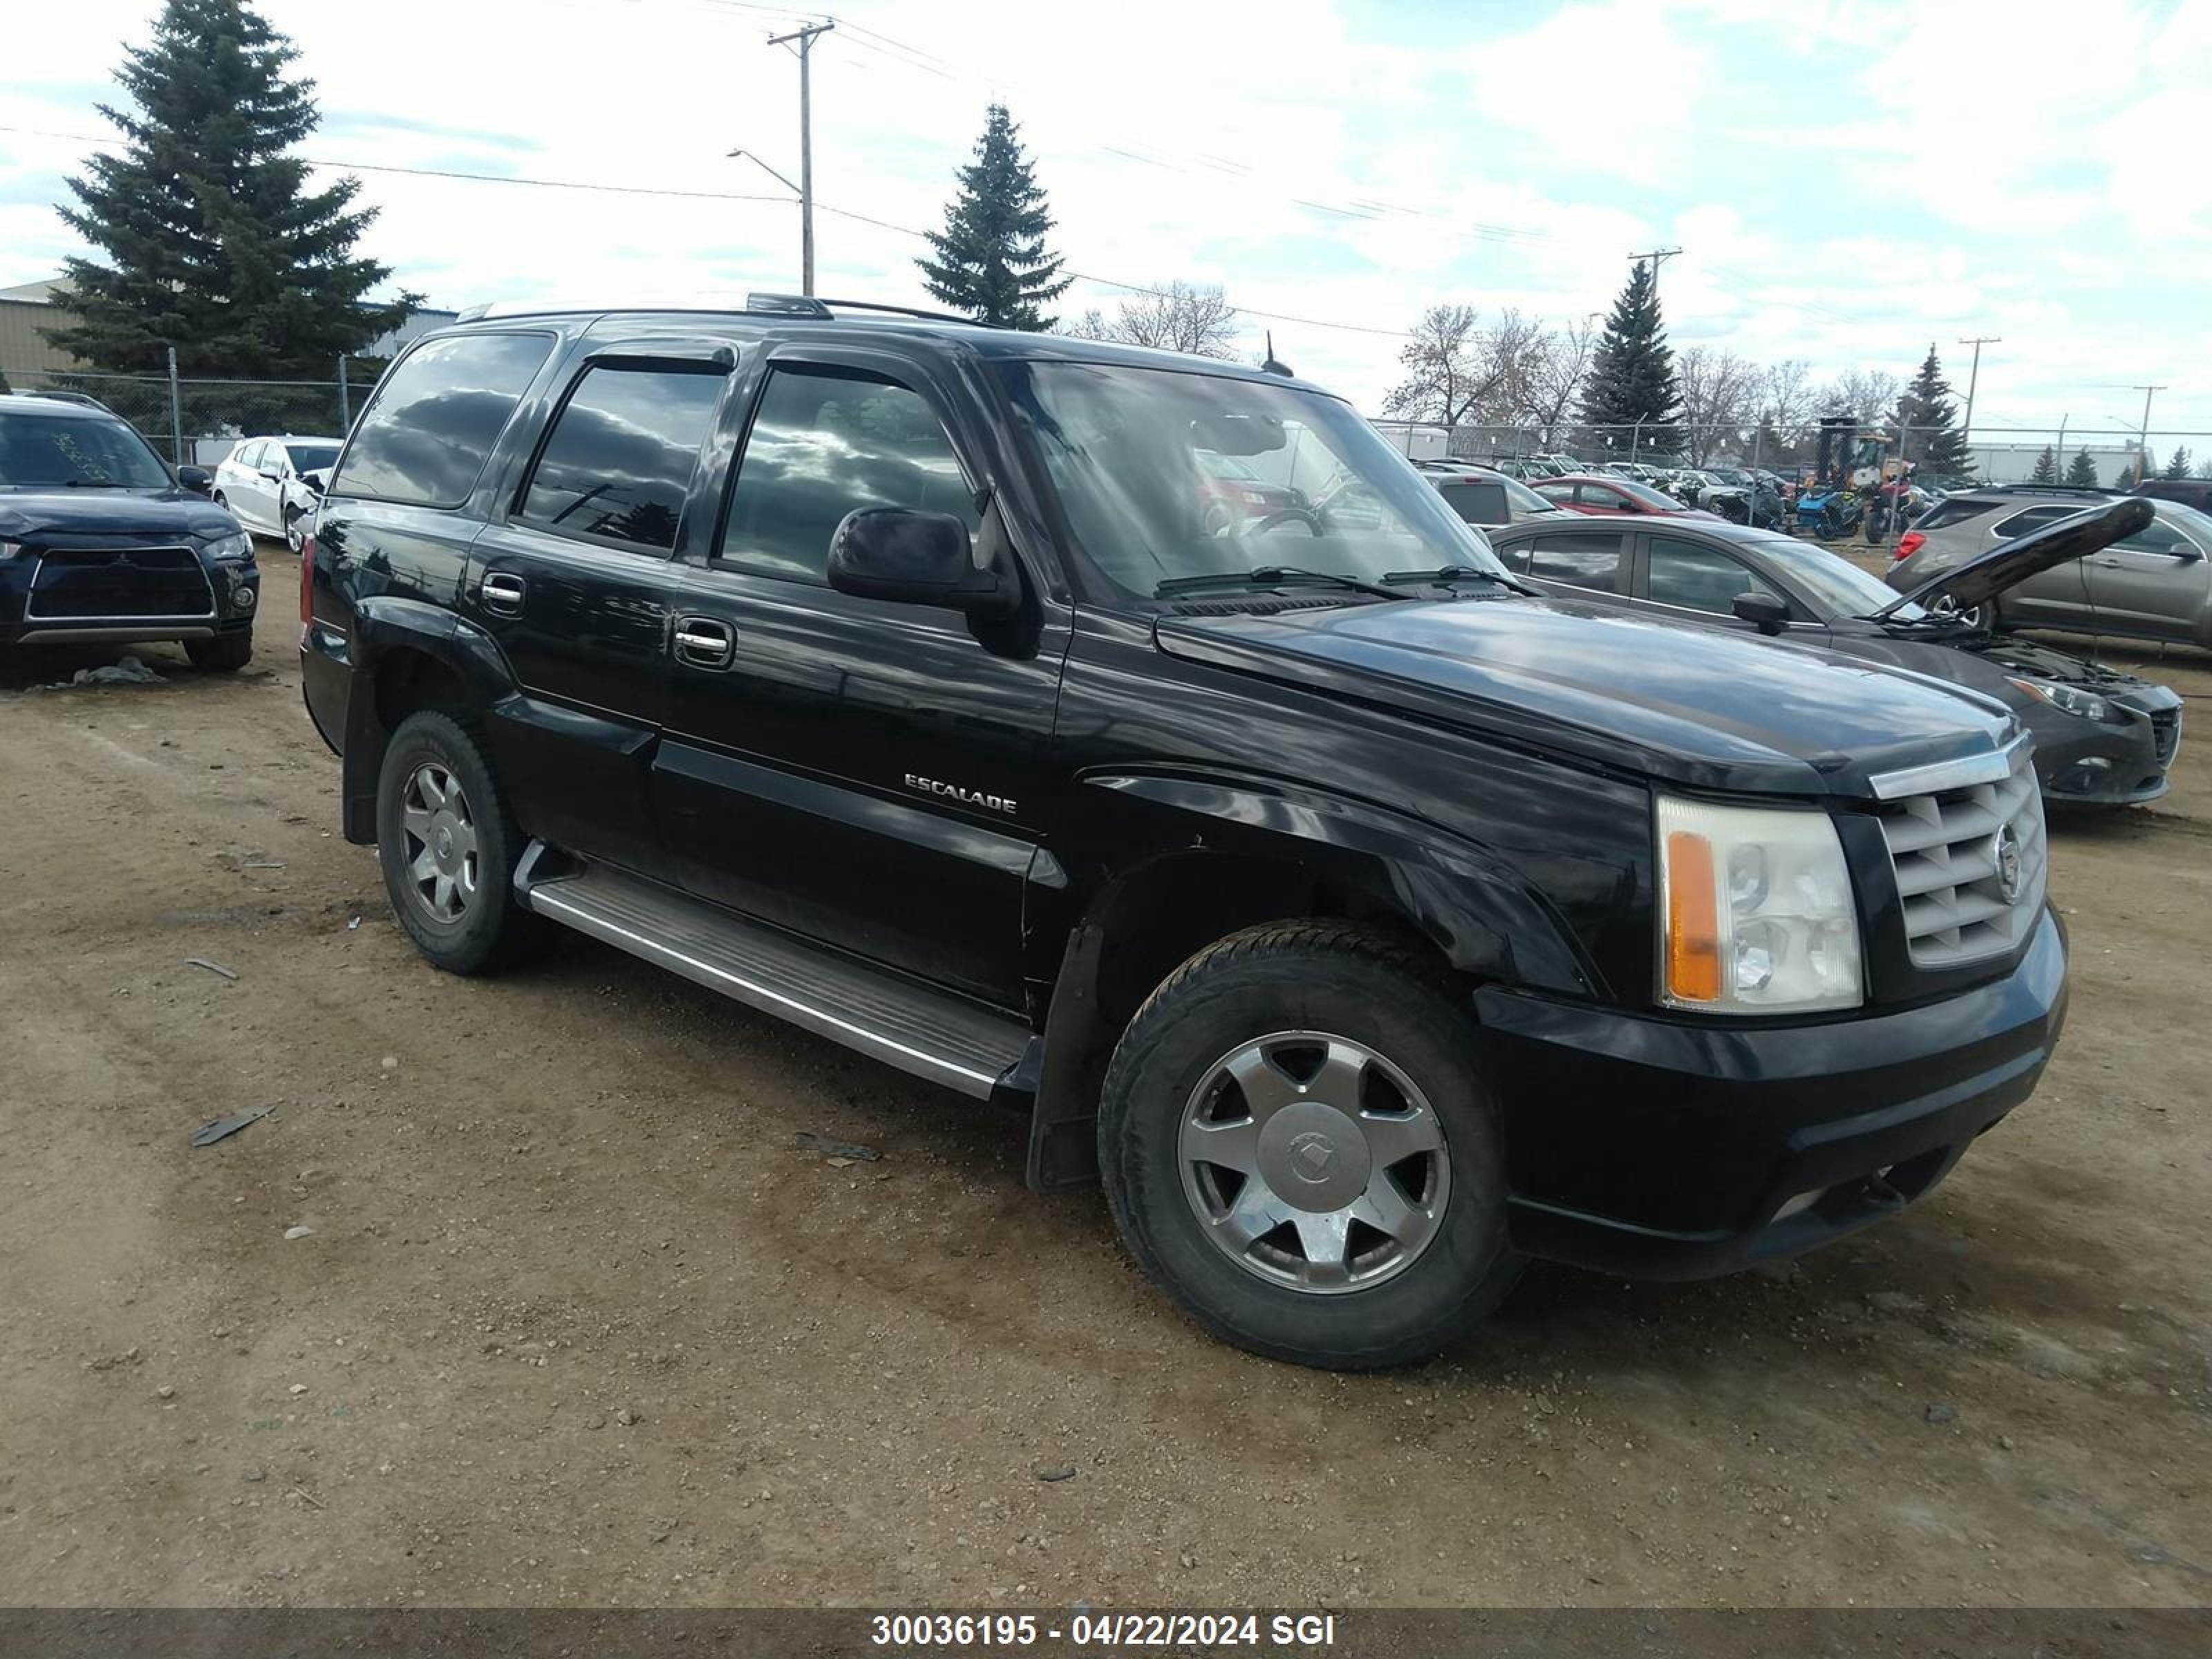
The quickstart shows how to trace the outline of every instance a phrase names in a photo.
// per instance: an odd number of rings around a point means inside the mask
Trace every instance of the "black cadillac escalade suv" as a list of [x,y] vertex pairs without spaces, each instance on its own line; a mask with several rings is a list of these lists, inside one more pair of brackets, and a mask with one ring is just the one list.
[[342,762],[344,834],[376,847],[399,920],[434,964],[463,974],[492,968],[545,921],[562,923],[922,1077],[1027,1114],[1030,1184],[1051,1191],[1102,1178],[1125,1240],[1144,1269],[1221,1336],[1272,1356],[1354,1368],[1426,1355],[1485,1316],[1531,1255],[1634,1274],[1694,1277],[1819,1243],[1900,1209],[2033,1089],[2062,1024],[2066,972],[2028,744],[2002,708],[1895,671],[1534,598],[1349,406],[1301,381],[1218,362],[761,297],[744,313],[539,314],[465,323],[416,343],[383,380],[337,467],[302,575],[302,649],[308,707]]

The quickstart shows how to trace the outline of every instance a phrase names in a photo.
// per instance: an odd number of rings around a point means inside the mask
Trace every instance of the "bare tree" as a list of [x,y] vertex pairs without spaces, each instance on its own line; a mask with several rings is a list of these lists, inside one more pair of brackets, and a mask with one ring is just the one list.
[[1818,413],[1851,415],[1863,424],[1871,424],[1885,419],[1894,409],[1904,382],[1896,375],[1884,371],[1854,369],[1839,375],[1823,388],[1817,400]]
[[1807,360],[1793,358],[1767,366],[1758,393],[1767,416],[1776,429],[1787,436],[1802,428],[1815,411],[1817,400],[1811,379],[1810,366]]
[[1703,466],[1723,445],[1733,446],[1740,441],[1744,428],[1755,418],[1754,405],[1762,371],[1747,360],[1719,348],[1698,345],[1684,351],[1676,361],[1682,401],[1685,442],[1691,465]]
[[1236,356],[1237,346],[1237,313],[1220,286],[1198,286],[1175,280],[1157,289],[1122,301],[1110,318],[1094,307],[1066,331],[1079,337],[1224,359]]
[[1526,414],[1540,426],[1541,445],[1548,450],[1559,443],[1559,430],[1578,402],[1601,331],[1587,319],[1548,333],[1547,348],[1534,362],[1529,374]]
[[1451,427],[1466,422],[1495,389],[1501,376],[1490,357],[1487,341],[1478,326],[1479,314],[1472,306],[1439,303],[1425,310],[1398,357],[1406,376],[1384,399],[1384,412],[1389,416]]

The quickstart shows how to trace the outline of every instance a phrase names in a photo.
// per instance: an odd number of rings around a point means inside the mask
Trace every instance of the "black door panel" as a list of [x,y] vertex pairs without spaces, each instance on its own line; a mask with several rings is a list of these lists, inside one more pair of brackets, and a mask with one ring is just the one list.
[[476,544],[462,610],[504,650],[515,679],[532,704],[489,732],[519,817],[531,833],[578,852],[653,866],[650,743],[660,723],[665,687],[663,664],[678,576],[665,556],[576,542],[527,526],[510,524],[489,527]]
[[1048,759],[1065,626],[1054,628],[1036,654],[1012,658],[985,648],[959,614],[853,598],[806,584],[726,569],[694,570],[678,603],[684,614],[726,623],[732,642],[727,667],[702,667],[672,658],[666,732],[653,773],[663,836],[688,886],[715,900],[883,963],[1012,1006],[1020,1001],[1019,947],[1025,877],[1041,827],[1050,820]]

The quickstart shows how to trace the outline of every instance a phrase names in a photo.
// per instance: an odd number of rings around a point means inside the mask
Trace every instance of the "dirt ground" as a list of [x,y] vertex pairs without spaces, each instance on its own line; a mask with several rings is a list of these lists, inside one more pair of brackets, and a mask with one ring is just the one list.
[[[1540,1267],[1478,1340],[1420,1370],[1350,1379],[1263,1363],[1212,1342],[1152,1294],[1121,1256],[1096,1196],[1038,1200],[1022,1188],[1020,1126],[576,938],[511,977],[464,982],[427,969],[390,920],[372,854],[337,837],[337,768],[305,720],[290,650],[294,562],[267,549],[262,654],[245,676],[204,677],[155,647],[165,684],[38,689],[93,655],[8,666],[0,701],[0,1602],[62,1604],[1790,1604],[2171,1605],[2212,1601],[2212,1029],[2203,983],[2212,904],[2212,659],[2151,662],[2192,701],[2176,790],[2155,807],[2058,823],[2052,889],[2073,932],[2075,1004],[2066,1039],[2041,1091],[1913,1212],[1796,1265],[1696,1286],[1645,1286]],[[869,1144],[883,1159],[840,1169],[793,1143],[799,1130]],[[274,1113],[216,1147],[187,1145],[202,1123],[252,1107]]]

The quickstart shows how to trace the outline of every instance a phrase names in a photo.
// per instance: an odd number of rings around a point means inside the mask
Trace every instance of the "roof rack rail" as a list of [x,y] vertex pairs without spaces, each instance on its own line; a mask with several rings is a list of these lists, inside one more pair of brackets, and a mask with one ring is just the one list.
[[986,327],[998,326],[952,313],[888,303],[753,291],[746,295],[746,310],[834,321],[836,311],[860,311]]
[[2125,493],[2107,487],[2074,485],[2058,483],[2037,483],[2030,481],[2014,481],[2005,483],[1966,485],[1966,492],[1979,491],[1988,493],[2027,492],[2100,497],[2111,496]]

